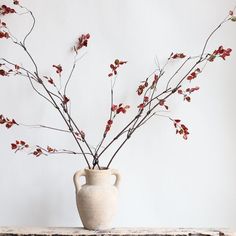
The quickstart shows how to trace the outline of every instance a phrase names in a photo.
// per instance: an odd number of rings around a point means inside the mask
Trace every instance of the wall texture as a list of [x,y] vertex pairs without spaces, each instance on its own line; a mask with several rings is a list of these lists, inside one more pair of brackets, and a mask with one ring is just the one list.
[[[230,22],[216,33],[208,48],[210,52],[219,46],[224,45],[233,49],[232,56],[225,61],[219,60],[209,65],[192,85],[200,85],[200,91],[193,94],[191,103],[186,103],[178,96],[168,102],[170,110],[167,114],[175,118],[180,118],[190,129],[190,138],[186,141],[175,135],[175,131],[168,119],[156,117],[139,130],[119,154],[111,166],[120,170],[123,176],[120,192],[120,207],[113,226],[199,227],[227,227],[236,228],[236,142],[235,74],[236,50],[236,24]],[[109,111],[110,101],[109,92],[110,82],[107,76],[110,64],[116,57],[129,61],[120,71],[116,86],[115,102],[133,105],[128,113],[118,120],[113,132],[122,127],[133,114],[139,101],[136,94],[136,89],[140,82],[156,68],[156,58],[162,66],[171,52],[183,52],[188,55],[199,55],[208,35],[235,5],[235,0],[181,0],[177,1],[163,0],[102,0],[38,1],[22,0],[21,3],[33,11],[37,20],[35,29],[28,40],[28,47],[38,64],[41,74],[55,76],[52,64],[61,64],[63,68],[63,76],[67,77],[73,60],[70,49],[77,37],[83,33],[91,33],[91,38],[88,48],[83,51],[73,78],[68,89],[71,100],[72,113],[86,134],[91,145],[95,146],[100,140]],[[35,158],[23,152],[15,154],[10,150],[10,143],[18,139],[26,140],[32,144],[49,145],[58,148],[76,149],[71,136],[48,130],[31,128],[20,126],[9,130],[0,126],[0,225],[74,226],[81,226],[76,207],[72,177],[75,171],[85,167],[84,159],[67,155]],[[26,124],[41,124],[64,128],[64,124],[55,111],[32,90],[27,80],[15,77],[11,78],[0,77],[0,114],[15,118],[18,122]],[[23,64],[29,68],[33,67],[26,55],[15,46],[11,47],[10,41],[0,40],[0,56]],[[6,17],[15,35],[20,39],[30,27],[30,19],[27,15]],[[106,163],[112,151],[104,156],[101,162]],[[177,66],[173,62],[167,70],[171,71]],[[10,0],[1,0],[1,4],[10,3]]]

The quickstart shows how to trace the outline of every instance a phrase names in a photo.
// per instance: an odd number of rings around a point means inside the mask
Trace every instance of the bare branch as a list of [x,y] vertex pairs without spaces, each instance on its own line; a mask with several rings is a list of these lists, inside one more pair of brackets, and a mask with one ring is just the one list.
[[[18,65],[20,69],[31,75],[32,79],[33,78],[36,82],[37,80],[35,76],[35,74],[34,74],[27,69],[23,67]],[[9,64],[13,66],[17,65],[17,63],[10,62],[10,61],[4,58],[0,58],[0,60],[4,61]]]
[[64,87],[64,93],[63,91],[64,95],[66,95],[66,91],[69,83],[71,79],[76,66],[78,61],[82,59],[86,54],[85,52],[82,56],[81,55],[78,59],[77,56],[77,51],[76,54],[74,58],[74,62],[69,76]]
[[32,32],[34,28],[35,24],[36,21],[34,16],[32,12],[30,11],[28,11],[30,14],[33,20],[33,23],[29,31],[26,35],[23,40],[23,45],[25,46],[26,39],[28,38],[28,37]]
[[170,78],[167,83],[166,88],[167,90],[169,87],[170,83],[172,80],[179,72],[184,66],[191,58],[192,57],[188,57],[181,65]]
[[55,107],[55,105],[45,96],[37,90],[33,84],[33,83],[30,76],[29,75],[27,71],[27,76],[32,87],[35,92],[46,100],[50,103]]

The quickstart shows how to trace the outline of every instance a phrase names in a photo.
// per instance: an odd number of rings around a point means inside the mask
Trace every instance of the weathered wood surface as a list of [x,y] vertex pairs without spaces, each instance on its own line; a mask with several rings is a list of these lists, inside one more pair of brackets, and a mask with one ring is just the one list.
[[173,229],[151,228],[116,228],[108,230],[100,231],[91,231],[76,227],[66,228],[57,227],[53,228],[49,227],[50,228],[40,228],[32,227],[34,228],[26,227],[0,227],[0,235],[3,236],[41,236],[45,235],[52,236],[60,236],[64,235],[77,236],[85,236],[89,235],[100,236],[106,235],[113,236],[129,236],[136,235],[145,236],[149,235],[164,236],[236,236],[235,232],[225,229],[185,229],[181,228],[179,229],[171,228]]

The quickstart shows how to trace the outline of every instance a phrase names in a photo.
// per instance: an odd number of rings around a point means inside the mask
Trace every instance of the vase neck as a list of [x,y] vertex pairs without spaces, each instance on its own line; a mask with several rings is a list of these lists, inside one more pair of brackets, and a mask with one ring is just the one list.
[[93,170],[87,169],[85,170],[86,174],[86,184],[91,185],[110,185],[111,183],[111,172],[108,168],[108,170]]

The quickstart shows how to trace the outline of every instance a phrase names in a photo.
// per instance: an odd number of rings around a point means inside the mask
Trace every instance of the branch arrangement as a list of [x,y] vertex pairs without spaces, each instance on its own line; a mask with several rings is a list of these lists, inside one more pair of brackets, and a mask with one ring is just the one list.
[[[108,118],[104,126],[104,130],[102,134],[101,140],[95,148],[90,146],[85,133],[80,127],[79,122],[74,120],[70,112],[70,99],[67,93],[68,84],[70,83],[78,61],[81,56],[81,50],[88,45],[90,34],[84,34],[79,37],[73,48],[74,60],[68,78],[63,77],[63,67],[60,65],[52,65],[58,78],[51,77],[47,75],[41,76],[36,61],[27,46],[27,41],[34,29],[36,20],[34,14],[25,7],[20,4],[20,1],[14,0],[12,7],[4,5],[0,6],[0,39],[11,40],[12,43],[18,46],[33,65],[34,69],[31,70],[19,63],[0,57],[0,78],[14,76],[24,77],[28,81],[35,92],[50,104],[53,108],[57,110],[58,114],[65,123],[67,129],[64,129],[42,125],[33,126],[35,127],[46,128],[55,131],[64,132],[70,134],[73,138],[79,151],[73,151],[65,149],[56,149],[49,146],[43,147],[39,145],[31,146],[26,142],[22,140],[17,140],[11,144],[11,148],[16,152],[20,150],[28,150],[28,153],[38,157],[43,155],[60,154],[65,154],[82,155],[89,169],[97,167],[100,169],[99,161],[102,155],[114,144],[121,140],[106,167],[108,168],[117,154],[130,138],[134,132],[155,116],[163,116],[169,119],[178,134],[187,140],[189,133],[188,128],[184,125],[180,119],[175,119],[168,116],[161,115],[157,108],[164,110],[169,110],[167,103],[169,98],[173,96],[182,96],[184,102],[191,102],[191,95],[201,89],[197,86],[185,86],[189,83],[197,78],[203,71],[207,64],[219,59],[225,60],[231,53],[231,48],[226,48],[220,46],[212,52],[207,51],[208,44],[215,33],[226,23],[230,21],[236,22],[235,9],[231,10],[226,18],[212,31],[206,39],[198,56],[188,56],[183,53],[171,53],[162,67],[158,65],[157,69],[154,71],[138,85],[136,92],[140,99],[141,103],[132,108],[136,109],[136,113],[132,119],[116,134],[107,143],[107,137],[114,124],[117,116],[121,116],[127,112],[131,107],[130,105],[121,103],[115,104],[114,99],[115,85],[117,78],[118,72],[128,61],[116,59],[110,66],[110,72],[107,77],[111,80],[110,97],[111,101]],[[16,36],[11,32],[7,24],[1,19],[10,14],[14,14],[19,16],[23,14],[28,14],[32,21],[31,27],[22,40],[18,40]],[[0,124],[9,129],[17,125],[25,126],[12,119],[9,118],[4,115],[0,115]],[[174,61],[179,61],[178,68],[170,77],[166,78],[165,73],[168,67],[169,63]],[[164,89],[158,86],[160,80],[166,80],[166,85]],[[88,157],[92,157],[92,162],[90,162]]]

